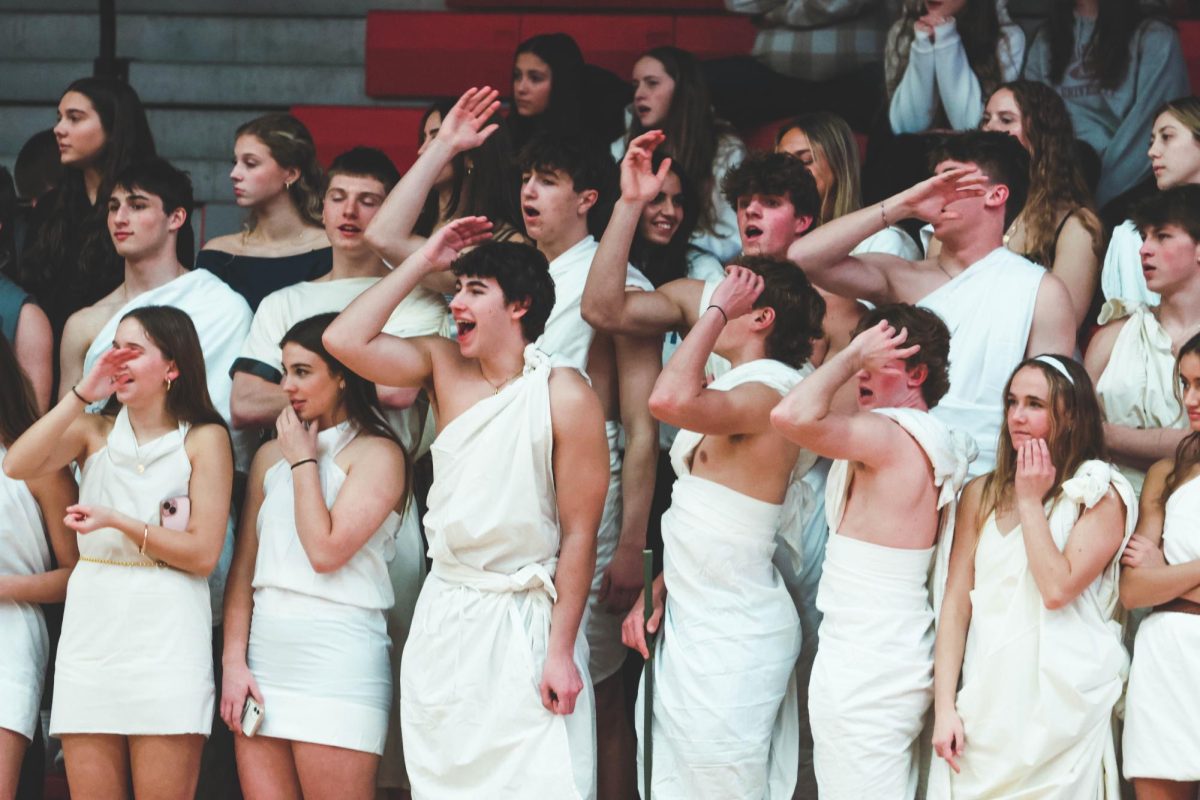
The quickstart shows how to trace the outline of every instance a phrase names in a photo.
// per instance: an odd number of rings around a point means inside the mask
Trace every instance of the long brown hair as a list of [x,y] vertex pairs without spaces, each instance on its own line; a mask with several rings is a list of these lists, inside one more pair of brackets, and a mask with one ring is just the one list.
[[[1200,464],[1200,431],[1194,431],[1180,441],[1176,451],[1173,466],[1165,481],[1161,501],[1165,505],[1170,495],[1189,479],[1194,468]],[[1175,372],[1176,376],[1176,390],[1182,407],[1182,390],[1183,380],[1180,370],[1182,359],[1188,355],[1200,356],[1200,333],[1192,337],[1181,347],[1176,360]]]
[[[1054,497],[1059,491],[1064,481],[1069,480],[1085,461],[1096,459],[1107,460],[1103,431],[1103,417],[1090,377],[1078,361],[1059,355],[1044,355],[1022,361],[1014,370],[1005,385],[1003,397],[1005,410],[999,436],[995,469],[985,477],[980,510],[980,521],[996,510],[1011,508],[1018,455],[1011,442],[1007,418],[1011,385],[1016,375],[1024,368],[1036,368],[1046,379],[1049,389],[1048,405],[1050,422],[1047,444],[1055,472],[1054,482],[1042,500]],[[1069,373],[1070,380],[1055,368],[1040,359],[1052,359]]]
[[[174,420],[192,425],[215,424],[227,429],[225,421],[213,405],[207,386],[204,356],[195,327],[189,315],[180,309],[171,306],[149,305],[133,309],[122,317],[121,321],[132,318],[139,322],[148,337],[162,353],[163,357],[174,362],[178,373],[165,397],[165,408]],[[104,414],[115,413],[121,406],[114,395],[105,406]]]
[[12,346],[7,338],[0,333],[0,386],[4,387],[0,392],[0,443],[7,448],[28,429],[39,417],[33,387],[27,375],[17,360]]
[[293,343],[318,356],[326,365],[333,376],[342,378],[345,384],[341,397],[346,413],[347,419],[368,435],[386,439],[396,444],[404,455],[405,503],[411,498],[412,487],[410,477],[412,473],[411,459],[407,450],[386,420],[378,396],[375,384],[353,372],[329,353],[322,340],[324,332],[336,317],[338,313],[324,313],[298,321],[287,331],[279,343],[281,350],[287,343]]
[[1030,148],[1030,183],[1023,214],[1026,233],[1025,252],[1036,262],[1048,268],[1053,264],[1057,234],[1066,216],[1074,213],[1092,238],[1094,256],[1099,260],[1103,259],[1106,245],[1103,227],[1094,207],[1088,184],[1076,155],[1076,146],[1071,119],[1064,102],[1058,93],[1041,82],[1017,80],[1000,85],[995,91],[1006,89],[1012,93],[1022,116],[1022,127]]

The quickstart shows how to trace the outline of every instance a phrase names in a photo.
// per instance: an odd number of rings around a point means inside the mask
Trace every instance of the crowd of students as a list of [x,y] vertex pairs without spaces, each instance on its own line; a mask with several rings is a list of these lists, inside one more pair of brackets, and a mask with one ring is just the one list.
[[[1170,26],[1121,2],[1059,2],[1029,47],[1000,0],[910,2],[888,38],[885,116],[892,134],[922,134],[870,145],[921,156],[923,175],[885,195],[868,196],[852,126],[831,111],[809,111],[779,126],[773,152],[752,152],[714,111],[702,65],[686,51],[658,47],[637,60],[627,101],[562,33],[533,37],[515,52],[511,110],[486,86],[430,107],[420,123],[418,159],[403,175],[382,151],[355,146],[321,168],[310,133],[289,114],[259,116],[234,131],[231,183],[246,226],[193,249],[191,180],[159,156],[136,92],[114,79],[76,80],[59,101],[55,158],[17,170],[33,209],[17,230],[10,205],[0,202],[0,638],[0,798],[35,797],[45,707],[74,797],[344,797],[1004,798],[1193,798],[1199,788],[1200,542],[1195,495],[1200,464],[1200,99],[1189,97]],[[644,596],[643,550],[655,552],[656,577]],[[1148,171],[1155,186],[1127,191]]]

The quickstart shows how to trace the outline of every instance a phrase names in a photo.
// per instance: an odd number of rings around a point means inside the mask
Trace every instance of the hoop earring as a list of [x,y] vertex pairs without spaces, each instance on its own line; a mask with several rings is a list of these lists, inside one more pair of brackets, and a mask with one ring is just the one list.
[[172,379],[168,377],[166,379],[166,390],[169,394],[172,384]]

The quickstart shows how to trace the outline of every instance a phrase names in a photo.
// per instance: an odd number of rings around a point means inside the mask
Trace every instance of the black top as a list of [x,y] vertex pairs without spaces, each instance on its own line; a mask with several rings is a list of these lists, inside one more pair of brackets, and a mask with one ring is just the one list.
[[290,256],[270,257],[235,255],[215,250],[202,250],[197,254],[195,267],[209,270],[242,296],[250,306],[252,311],[256,311],[263,298],[270,293],[303,281],[309,281],[328,273],[332,267],[332,247],[324,248]]

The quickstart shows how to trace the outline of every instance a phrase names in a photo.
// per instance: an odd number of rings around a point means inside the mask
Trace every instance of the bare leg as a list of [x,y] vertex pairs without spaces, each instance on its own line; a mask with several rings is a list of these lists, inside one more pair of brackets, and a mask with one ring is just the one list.
[[292,742],[292,749],[305,800],[373,800],[375,793],[376,773],[379,765],[380,757],[372,753],[325,745],[302,742]]
[[626,713],[626,697],[622,672],[618,672],[594,686],[597,736],[598,800],[624,800],[637,796],[636,739]]
[[139,800],[192,800],[196,787],[205,737],[199,734],[181,735],[149,735],[128,737],[131,769],[135,797]]
[[1197,794],[1198,782],[1180,782],[1155,779],[1143,779],[1135,778],[1133,782],[1135,789],[1137,800],[1195,800]]
[[68,782],[72,800],[128,800],[130,772],[128,746],[124,736],[110,734],[68,734],[61,737]]
[[301,800],[302,793],[290,742],[282,739],[261,736],[247,737],[238,733],[234,738],[237,767],[243,794],[246,800]]
[[0,800],[11,800],[15,797],[20,776],[22,762],[29,742],[24,736],[8,729],[0,728]]

